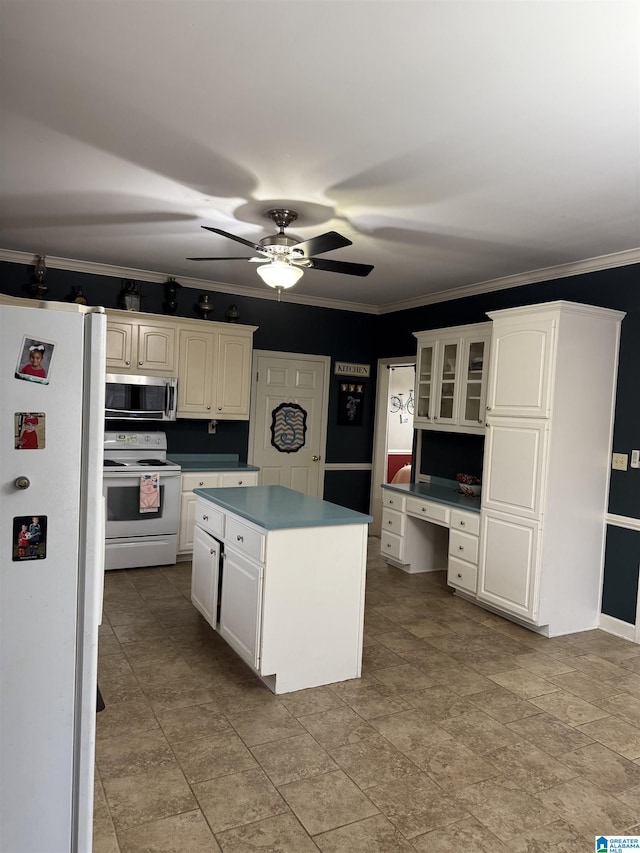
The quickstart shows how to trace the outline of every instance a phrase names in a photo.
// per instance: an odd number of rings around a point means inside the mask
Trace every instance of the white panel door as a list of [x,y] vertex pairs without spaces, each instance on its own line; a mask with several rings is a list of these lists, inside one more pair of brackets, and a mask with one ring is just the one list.
[[551,371],[556,320],[538,318],[525,325],[522,321],[495,320],[492,338],[487,409],[493,415],[521,417],[549,417],[551,400]]
[[543,511],[543,493],[542,484],[545,472],[549,426],[546,420],[531,420],[512,418],[492,418],[486,429],[484,469],[482,495],[482,504],[484,509],[496,510],[534,519],[539,519]]
[[539,542],[541,530],[538,522],[488,512],[482,513],[481,548],[477,598],[533,622],[537,621],[539,590]]
[[[251,463],[260,467],[259,485],[282,485],[316,497],[323,496],[324,450],[326,443],[327,376],[328,360],[321,357],[316,358],[285,354],[260,354],[256,352],[254,356],[254,385],[252,393],[252,418]],[[286,409],[278,409],[285,404],[293,404],[290,420]]]

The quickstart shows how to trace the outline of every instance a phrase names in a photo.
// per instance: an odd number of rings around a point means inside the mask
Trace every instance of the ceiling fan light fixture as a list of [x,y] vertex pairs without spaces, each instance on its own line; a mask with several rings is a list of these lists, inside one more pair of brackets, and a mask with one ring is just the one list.
[[292,287],[297,283],[303,274],[303,270],[286,262],[276,260],[269,263],[257,267],[257,272],[265,284],[269,286],[280,290]]

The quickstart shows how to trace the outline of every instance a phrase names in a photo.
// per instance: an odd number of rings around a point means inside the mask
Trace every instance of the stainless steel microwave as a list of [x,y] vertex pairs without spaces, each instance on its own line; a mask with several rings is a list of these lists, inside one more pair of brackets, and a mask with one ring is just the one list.
[[173,377],[165,377],[119,374],[106,374],[105,406],[105,419],[171,421],[176,420],[177,394],[177,380]]

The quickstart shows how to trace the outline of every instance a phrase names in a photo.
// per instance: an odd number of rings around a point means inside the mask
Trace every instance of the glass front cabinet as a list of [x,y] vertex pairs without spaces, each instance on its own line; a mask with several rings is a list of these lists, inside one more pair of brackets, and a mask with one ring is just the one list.
[[417,340],[416,407],[414,426],[419,428],[461,432],[484,432],[486,405],[486,391],[491,322],[437,330],[414,333]]

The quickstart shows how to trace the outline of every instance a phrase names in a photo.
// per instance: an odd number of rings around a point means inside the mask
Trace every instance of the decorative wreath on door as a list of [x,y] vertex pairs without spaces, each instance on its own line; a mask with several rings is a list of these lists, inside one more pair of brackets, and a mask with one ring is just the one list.
[[299,404],[286,402],[278,405],[272,412],[271,435],[271,444],[278,451],[284,453],[296,453],[305,445],[307,426],[307,413]]

